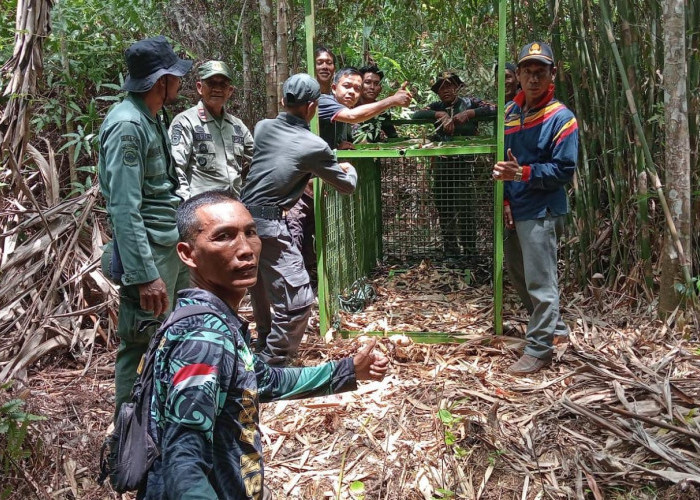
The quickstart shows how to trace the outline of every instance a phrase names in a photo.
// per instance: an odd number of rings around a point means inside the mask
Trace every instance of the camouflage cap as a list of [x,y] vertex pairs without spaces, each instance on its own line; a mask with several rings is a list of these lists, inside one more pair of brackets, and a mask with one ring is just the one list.
[[232,80],[232,73],[230,69],[227,64],[222,61],[215,60],[211,60],[205,62],[199,66],[198,71],[198,76],[200,80],[205,80],[213,76],[217,75],[221,75],[225,77],[230,80]]
[[285,81],[283,85],[284,106],[291,105],[304,104],[319,99],[321,94],[320,89],[320,85],[316,79],[305,73],[300,73],[292,76]]

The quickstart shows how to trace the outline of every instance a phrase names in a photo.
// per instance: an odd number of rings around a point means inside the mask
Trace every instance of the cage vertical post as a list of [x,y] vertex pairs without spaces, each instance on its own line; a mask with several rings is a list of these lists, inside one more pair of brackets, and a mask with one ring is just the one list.
[[[503,235],[504,231],[503,218],[503,196],[504,192],[503,181],[495,181],[494,198],[494,229],[493,233],[494,241],[493,280],[494,302],[494,333],[498,335],[502,334],[503,328],[502,320],[503,298]],[[506,0],[499,0],[499,38],[498,61],[498,107],[500,111],[497,115],[496,130],[496,147],[495,158],[497,162],[504,159],[504,141],[505,77],[506,16]]]
[[[307,74],[315,77],[315,59],[314,55],[315,45],[315,13],[313,0],[305,0],[305,28],[306,34],[305,38],[307,67]],[[330,328],[330,312],[328,306],[328,289],[326,275],[322,272],[318,272],[318,294],[320,331],[324,333]],[[324,269],[326,260],[322,243],[324,236],[324,229],[323,224],[315,223],[315,246],[317,257],[317,266],[319,270]],[[314,202],[314,214],[320,214],[323,210],[322,182],[317,178],[313,180]],[[314,115],[310,124],[311,131],[319,135],[318,115]]]

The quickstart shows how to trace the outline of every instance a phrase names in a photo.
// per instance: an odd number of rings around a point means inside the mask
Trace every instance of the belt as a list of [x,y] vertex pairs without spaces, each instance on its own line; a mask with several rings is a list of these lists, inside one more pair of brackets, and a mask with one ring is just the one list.
[[251,214],[252,218],[259,218],[271,220],[281,220],[287,215],[287,211],[278,206],[258,205],[251,206],[247,206],[247,208]]

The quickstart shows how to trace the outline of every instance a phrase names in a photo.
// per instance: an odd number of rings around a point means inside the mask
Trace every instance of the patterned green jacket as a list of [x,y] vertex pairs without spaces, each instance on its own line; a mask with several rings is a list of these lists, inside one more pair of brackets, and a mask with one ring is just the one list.
[[258,403],[284,399],[295,399],[332,394],[357,389],[353,361],[349,358],[312,367],[294,368],[272,368],[259,359],[250,349],[246,323],[240,318],[219,298],[207,291],[198,288],[180,291],[177,308],[189,304],[201,304],[212,308],[227,319],[224,324],[216,315],[200,315],[184,319],[167,330],[156,357],[154,394],[151,406],[151,433],[160,445],[161,455],[149,473],[145,499],[225,499],[238,500],[261,499],[264,475],[262,446],[258,423]]

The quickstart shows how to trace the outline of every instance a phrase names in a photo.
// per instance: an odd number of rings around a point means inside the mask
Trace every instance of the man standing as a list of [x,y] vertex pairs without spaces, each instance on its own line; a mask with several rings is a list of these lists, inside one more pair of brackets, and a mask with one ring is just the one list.
[[404,82],[401,88],[393,95],[379,101],[356,106],[362,92],[362,74],[355,68],[350,67],[339,70],[335,75],[332,86],[332,95],[323,94],[319,102],[319,128],[321,137],[327,142],[332,149],[353,149],[351,124],[360,123],[375,117],[392,107],[397,106],[406,107],[410,104],[412,97],[411,93],[405,89],[409,82]]
[[170,309],[176,291],[187,286],[189,282],[188,270],[181,264],[176,252],[178,236],[175,225],[177,208],[182,199],[176,193],[178,181],[170,153],[170,142],[165,128],[157,114],[164,105],[175,102],[182,78],[192,66],[192,61],[179,59],[163,35],[136,42],[126,50],[125,57],[129,72],[123,87],[128,93],[127,97],[109,112],[100,129],[99,137],[100,147],[98,169],[99,182],[112,226],[113,242],[104,249],[103,268],[113,279],[121,284],[117,335],[121,338],[115,364],[116,416],[122,403],[129,399],[139,362],[147,347],[153,330],[141,329],[147,320],[160,316]]
[[217,189],[227,190],[236,196],[240,195],[243,180],[253,154],[253,137],[242,121],[226,112],[225,105],[233,94],[232,75],[228,66],[223,61],[208,61],[199,66],[196,87],[201,99],[197,105],[177,115],[171,124],[170,131],[173,158],[176,165],[180,182],[179,193],[186,199],[201,192]]
[[564,219],[569,210],[565,186],[573,178],[578,156],[578,130],[576,118],[566,106],[554,98],[554,80],[556,69],[551,48],[545,43],[533,42],[524,46],[520,53],[516,73],[522,89],[506,108],[505,129],[505,146],[508,159],[495,164],[492,178],[505,181],[505,197],[504,218],[507,232],[504,244],[506,267],[513,283],[530,316],[526,334],[527,345],[521,358],[508,369],[514,374],[527,374],[536,372],[551,363],[554,338],[567,338],[568,330],[561,317],[557,276],[557,242],[564,225]]
[[[467,162],[461,156],[442,156],[433,158],[434,200],[438,213],[445,257],[449,258],[473,254],[476,249],[476,220],[474,216],[473,201],[478,196],[475,182],[477,174],[473,163]],[[475,97],[461,97],[458,92],[465,86],[459,76],[454,72],[446,71],[439,74],[431,89],[441,100],[432,103],[425,109],[417,111],[413,114],[413,118],[435,120],[435,132],[433,137],[434,141],[450,141],[457,137],[473,136],[478,134],[478,118],[495,117],[496,107]]]
[[237,314],[238,306],[248,287],[255,285],[261,245],[254,220],[244,206],[225,191],[209,191],[193,197],[183,203],[178,211],[179,255],[191,271],[194,288],[182,291],[178,297],[177,308],[194,304],[210,308],[213,314],[200,314],[173,324],[165,333],[155,359],[151,433],[162,450],[149,472],[145,495],[146,500],[187,498],[233,500],[259,500],[265,497],[263,451],[259,425],[259,403],[285,399],[298,399],[356,390],[358,380],[382,380],[388,368],[388,358],[373,350],[375,343],[369,343],[353,357],[304,368],[271,368],[249,349],[247,325]]
[[333,153],[325,142],[309,130],[309,122],[316,112],[321,91],[318,82],[308,74],[298,74],[289,78],[283,85],[283,103],[285,110],[277,118],[262,120],[255,127],[254,155],[249,176],[241,197],[255,220],[262,245],[257,284],[250,290],[258,336],[257,349],[263,359],[273,365],[287,364],[295,355],[306,328],[314,296],[300,250],[294,243],[285,220],[286,213],[299,200],[312,174],[317,176],[344,194],[353,193],[357,182],[356,170],[348,163],[338,164]]
[[[353,137],[356,142],[368,142],[372,143],[383,142],[390,138],[396,138],[398,135],[395,127],[390,122],[391,116],[388,110],[379,115],[362,123],[356,124],[353,128]],[[362,105],[376,102],[381,92],[382,88],[381,82],[384,77],[384,73],[375,65],[370,65],[358,69],[362,75],[362,86],[361,95],[357,104]]]

